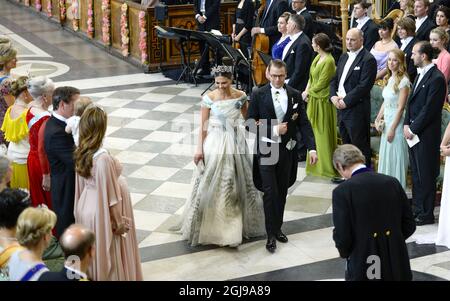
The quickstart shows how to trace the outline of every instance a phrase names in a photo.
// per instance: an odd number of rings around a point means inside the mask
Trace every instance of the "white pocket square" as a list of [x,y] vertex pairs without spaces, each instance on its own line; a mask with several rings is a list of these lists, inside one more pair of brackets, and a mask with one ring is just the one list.
[[294,49],[293,51],[292,49],[291,54],[295,53]]
[[293,107],[293,109],[296,109],[298,107],[298,103],[295,103]]
[[361,67],[357,66],[353,69],[356,70],[360,70],[360,68]]

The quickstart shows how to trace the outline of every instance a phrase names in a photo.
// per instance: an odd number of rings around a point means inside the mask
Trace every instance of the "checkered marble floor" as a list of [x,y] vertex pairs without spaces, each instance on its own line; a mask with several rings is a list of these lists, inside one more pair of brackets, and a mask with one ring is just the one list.
[[[186,84],[170,84],[158,86],[108,91],[86,94],[107,111],[109,124],[104,145],[122,162],[132,196],[133,205],[145,279],[150,280],[218,280],[237,279],[286,280],[338,279],[343,277],[344,262],[340,259],[332,241],[331,194],[335,186],[328,180],[306,176],[303,162],[298,166],[298,181],[290,188],[286,208],[284,229],[290,240],[288,244],[279,246],[276,256],[269,254],[264,247],[265,241],[263,237],[246,242],[237,248],[218,248],[213,246],[191,247],[176,233],[168,230],[179,221],[184,208],[184,204],[191,191],[191,183],[194,166],[192,160],[197,141],[201,94],[207,85],[196,87]],[[434,251],[413,259],[413,266],[417,266],[417,280],[422,275],[434,274],[445,279],[450,279],[450,274],[446,274],[445,268],[450,266],[450,252],[435,247]],[[317,265],[317,274],[308,278],[302,270],[311,265]],[[437,229],[422,227],[422,233],[432,232]],[[414,245],[413,238],[408,241]],[[436,263],[430,266],[428,262]]]

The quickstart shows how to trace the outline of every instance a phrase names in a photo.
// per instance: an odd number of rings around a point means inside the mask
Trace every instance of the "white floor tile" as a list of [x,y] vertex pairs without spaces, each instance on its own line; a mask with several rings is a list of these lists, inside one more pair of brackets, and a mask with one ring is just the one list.
[[163,131],[155,131],[150,134],[142,139],[142,140],[147,141],[161,142],[172,143],[176,143],[180,141],[185,135],[184,133],[180,133]]
[[176,103],[163,103],[154,108],[153,111],[173,112],[178,113],[182,113],[191,107],[191,105],[180,104]]
[[109,114],[109,116],[119,117],[130,118],[138,118],[144,115],[149,111],[147,110],[136,109],[124,108],[120,108],[116,110]]
[[166,181],[176,173],[180,170],[177,168],[173,168],[154,166],[143,166],[131,174],[130,173],[129,177],[136,178],[153,180],[157,180]]
[[139,244],[139,248],[164,244],[179,241],[183,240],[181,234],[173,234],[158,232],[153,232]]
[[148,211],[137,210],[133,210],[135,219],[136,229],[150,231],[152,231],[159,227],[165,220],[171,216],[170,214],[152,212]]
[[104,141],[104,142],[103,146],[107,149],[125,150],[129,148],[132,145],[139,141],[135,139],[116,138],[114,137],[106,137]]
[[[164,151],[163,154],[184,156],[193,157],[195,153],[197,147],[196,145],[188,144],[172,144],[169,148]],[[189,141],[186,143],[192,142],[196,142],[194,141]],[[189,138],[188,136],[185,138]]]
[[170,182],[165,182],[150,194],[155,195],[159,195],[172,197],[183,198],[183,199],[190,195],[192,188],[192,184],[186,184]]
[[168,122],[166,121],[149,120],[145,119],[135,119],[126,125],[125,128],[141,129],[150,130],[156,130]]
[[140,201],[146,197],[146,194],[132,193],[130,193],[131,197],[132,204],[133,206],[137,204]]
[[175,97],[175,95],[162,94],[154,93],[148,93],[136,99],[139,101],[143,101],[162,103],[163,103]]
[[110,107],[116,107],[120,108],[132,102],[134,100],[130,99],[126,99],[112,98],[104,98],[96,103],[98,104],[98,105]]
[[123,151],[116,156],[118,160],[122,163],[135,164],[139,164],[144,165],[153,158],[159,154],[153,153],[139,152],[127,151]]

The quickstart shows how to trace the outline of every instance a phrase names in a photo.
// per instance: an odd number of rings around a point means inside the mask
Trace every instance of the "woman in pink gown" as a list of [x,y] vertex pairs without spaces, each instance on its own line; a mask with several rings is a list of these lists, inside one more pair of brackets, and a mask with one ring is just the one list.
[[118,281],[127,281],[142,280],[142,273],[131,200],[125,179],[121,175],[121,164],[106,151],[102,146],[107,126],[107,116],[103,109],[97,106],[91,106],[84,112],[79,124],[79,136],[80,146],[75,150],[76,182],[74,212],[76,223],[82,224],[93,230],[96,235],[96,251],[95,257],[89,269],[88,275],[92,280],[103,281],[107,280]]

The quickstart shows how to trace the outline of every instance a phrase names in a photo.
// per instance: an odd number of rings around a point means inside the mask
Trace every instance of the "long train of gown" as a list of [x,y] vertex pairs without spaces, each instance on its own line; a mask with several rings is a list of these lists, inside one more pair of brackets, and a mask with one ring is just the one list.
[[199,167],[194,174],[194,184],[191,196],[187,199],[181,223],[174,230],[181,229],[183,238],[188,240],[191,245],[206,244],[212,244],[222,246],[236,246],[242,243],[242,237],[246,238],[258,236],[264,234],[264,214],[261,194],[254,186],[252,178],[252,164],[251,157],[248,151],[240,108],[246,97],[245,95],[238,99],[232,99],[212,102],[207,95],[203,99],[202,105],[211,108],[207,135],[203,147],[205,165],[203,169]]

